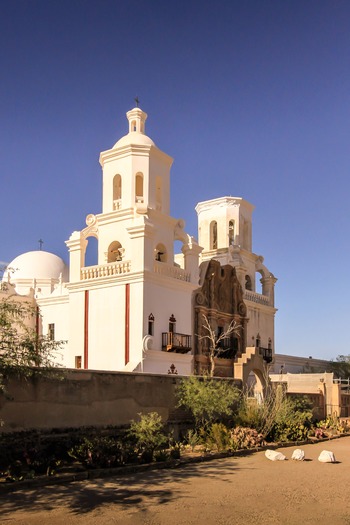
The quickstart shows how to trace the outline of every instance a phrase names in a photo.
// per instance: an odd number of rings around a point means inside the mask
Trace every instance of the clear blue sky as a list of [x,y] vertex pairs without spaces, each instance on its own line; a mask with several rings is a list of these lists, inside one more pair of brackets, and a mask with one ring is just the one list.
[[148,113],[147,132],[161,149],[174,157],[171,193],[172,215],[186,219],[187,231],[197,237],[195,208],[196,202],[226,195],[241,196],[254,204],[253,251],[264,256],[266,265],[279,278],[276,287],[276,352],[327,358],[349,353],[348,336],[350,285],[348,266],[350,258],[349,232],[350,10],[350,1],[266,0],[191,1],[137,0],[0,0],[0,155],[2,230],[0,260],[9,261],[21,253],[38,248],[38,239],[44,239],[44,248],[68,260],[65,243],[73,230],[84,228],[86,214],[101,212],[101,170],[98,162],[99,152],[110,148],[127,130],[126,112],[134,106],[134,96],[139,95],[142,109]]

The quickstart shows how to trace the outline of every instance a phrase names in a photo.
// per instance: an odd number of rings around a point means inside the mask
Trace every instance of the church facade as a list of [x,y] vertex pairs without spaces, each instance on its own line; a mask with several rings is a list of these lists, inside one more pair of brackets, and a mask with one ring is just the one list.
[[[217,375],[244,379],[250,371],[262,369],[263,363],[271,360],[274,352],[274,288],[276,279],[264,264],[263,258],[252,252],[252,205],[242,198],[224,197],[199,203],[196,208],[198,216],[198,240],[186,233],[183,220],[170,216],[170,171],[173,159],[159,149],[145,133],[146,113],[137,107],[127,113],[129,132],[111,148],[99,154],[103,180],[102,213],[87,215],[85,229],[73,232],[66,242],[69,253],[69,269],[58,256],[44,251],[27,252],[10,263],[11,271],[5,272],[4,278],[13,297],[27,297],[39,307],[41,317],[37,329],[53,338],[66,341],[62,349],[62,364],[67,367],[101,370],[134,371],[161,374],[176,373],[182,375],[205,372],[208,368],[208,352],[202,338],[203,320],[208,319],[218,338],[234,320],[239,328],[234,335],[223,339],[225,347],[218,348],[215,369]],[[87,247],[92,238],[97,245],[97,259],[93,265],[86,262]],[[174,254],[174,241],[182,243],[181,254]],[[257,276],[261,283],[261,291],[256,290]]]

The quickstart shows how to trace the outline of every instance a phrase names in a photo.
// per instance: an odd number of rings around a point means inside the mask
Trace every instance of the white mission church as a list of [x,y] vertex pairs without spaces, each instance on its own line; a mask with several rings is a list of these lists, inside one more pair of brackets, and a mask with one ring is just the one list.
[[[224,332],[232,320],[238,321],[239,331],[223,340],[216,362],[215,374],[245,380],[250,372],[262,370],[264,361],[270,361],[274,352],[274,286],[277,278],[265,267],[263,257],[252,253],[252,205],[240,197],[224,197],[198,203],[196,209],[198,216],[198,241],[186,233],[183,221],[170,216],[170,171],[173,159],[157,147],[145,133],[146,113],[137,107],[127,113],[129,131],[113,147],[99,154],[103,180],[102,213],[87,215],[85,229],[73,232],[66,242],[69,253],[69,269],[57,255],[43,251],[32,251],[18,256],[9,265],[14,271],[4,273],[3,280],[8,282],[7,293],[21,300],[26,299],[39,308],[41,315],[36,328],[40,333],[65,342],[62,352],[62,365],[71,368],[186,375],[203,372],[208,369],[207,342],[203,337],[203,320],[205,315],[218,335]],[[86,247],[91,237],[97,238],[98,258],[96,266],[88,266],[85,262]],[[174,241],[182,242],[181,254],[174,255]],[[256,288],[257,281],[261,281],[260,294]]]

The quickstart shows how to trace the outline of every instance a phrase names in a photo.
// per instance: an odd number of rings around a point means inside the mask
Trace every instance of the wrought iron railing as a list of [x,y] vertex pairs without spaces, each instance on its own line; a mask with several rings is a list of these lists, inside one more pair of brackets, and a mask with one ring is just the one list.
[[272,350],[271,348],[267,348],[259,347],[259,351],[263,358],[266,363],[271,363],[273,359],[273,355]]
[[173,332],[166,332],[162,334],[162,350],[164,351],[180,353],[188,353],[191,349],[191,336],[186,334],[182,334]]

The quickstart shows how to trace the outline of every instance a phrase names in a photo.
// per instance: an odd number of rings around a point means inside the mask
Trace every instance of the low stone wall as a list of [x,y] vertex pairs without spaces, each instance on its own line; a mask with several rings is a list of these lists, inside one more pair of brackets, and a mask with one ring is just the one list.
[[9,432],[34,429],[74,428],[88,426],[100,427],[109,425],[121,427],[129,424],[131,419],[136,419],[139,413],[158,412],[165,421],[179,421],[185,417],[184,412],[176,408],[175,390],[182,377],[171,376],[115,372],[65,370],[63,378],[53,376],[49,378],[40,377],[26,381],[11,379],[7,384],[7,395],[0,394],[0,418],[4,421],[1,432]]

